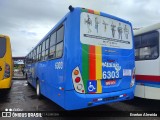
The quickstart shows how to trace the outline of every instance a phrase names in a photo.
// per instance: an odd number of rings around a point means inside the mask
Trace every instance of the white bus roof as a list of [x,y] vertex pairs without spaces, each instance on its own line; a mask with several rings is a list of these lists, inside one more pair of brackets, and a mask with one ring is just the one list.
[[134,36],[145,33],[159,29],[160,29],[160,23],[156,23],[158,24],[154,24],[143,28],[141,28],[138,30],[134,30]]

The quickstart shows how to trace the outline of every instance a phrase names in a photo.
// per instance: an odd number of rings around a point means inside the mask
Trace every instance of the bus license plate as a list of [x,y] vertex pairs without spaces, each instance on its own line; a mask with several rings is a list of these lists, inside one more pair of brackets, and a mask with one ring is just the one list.
[[116,84],[116,80],[107,80],[106,83],[107,86],[114,85]]

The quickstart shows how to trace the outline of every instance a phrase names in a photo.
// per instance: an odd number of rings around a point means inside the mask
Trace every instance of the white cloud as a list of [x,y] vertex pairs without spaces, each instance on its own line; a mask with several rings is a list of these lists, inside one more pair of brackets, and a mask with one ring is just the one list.
[[146,26],[155,23],[159,22],[160,19],[159,0],[93,0],[60,0],[62,1],[56,0],[1,0],[0,3],[0,9],[1,13],[0,18],[0,33],[9,35],[11,38],[12,47],[13,51],[13,56],[25,56],[43,37],[68,11],[69,13],[68,6],[71,5],[75,7],[82,7],[96,10],[104,12],[130,21],[133,25],[133,27],[137,27]]

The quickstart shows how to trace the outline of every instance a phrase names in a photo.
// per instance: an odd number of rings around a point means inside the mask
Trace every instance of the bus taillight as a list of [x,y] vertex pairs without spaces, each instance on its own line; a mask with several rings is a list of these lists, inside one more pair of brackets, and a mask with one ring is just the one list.
[[134,67],[132,74],[131,80],[130,87],[133,87],[135,83],[135,69]]
[[77,88],[78,90],[82,90],[83,87],[82,84],[78,84]]
[[5,66],[5,71],[4,78],[9,78],[10,76],[10,68],[9,64],[6,63]]
[[75,90],[80,93],[85,93],[83,82],[82,77],[80,71],[78,67],[76,67],[72,72],[72,78]]
[[81,77],[76,77],[75,80],[76,83],[79,83],[81,79],[79,78]]

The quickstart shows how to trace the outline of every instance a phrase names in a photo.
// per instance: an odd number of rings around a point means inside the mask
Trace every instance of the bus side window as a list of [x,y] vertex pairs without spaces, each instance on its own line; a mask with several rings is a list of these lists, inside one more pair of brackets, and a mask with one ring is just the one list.
[[33,52],[33,64],[35,61],[35,57],[34,59],[35,53],[34,49]]
[[157,46],[153,46],[152,48],[151,46],[151,53],[152,57],[151,55],[152,59],[154,59],[158,57],[158,47]]
[[55,45],[53,46],[51,46],[50,49],[49,58],[55,58]]
[[48,52],[49,48],[49,37],[46,41],[46,45],[45,49],[46,47],[45,52],[45,60],[49,59],[48,58],[48,54],[49,50]]
[[29,54],[28,56],[27,54],[25,64],[28,64],[28,58]]
[[136,60],[150,60],[158,58],[159,54],[159,41],[158,43],[159,33],[155,31],[154,32],[143,34],[145,35],[136,36],[135,39],[135,56]]
[[37,46],[37,50],[36,57],[36,61],[40,60],[38,59],[39,51],[39,46]]
[[29,62],[27,63],[31,63],[31,52],[29,55]]
[[41,58],[41,45],[42,47],[41,43],[39,46],[39,50],[38,59],[40,62]]
[[50,46],[49,57],[50,59],[54,59],[56,57],[55,54],[55,50],[56,38],[57,34],[56,36],[56,32],[55,32],[51,35],[50,40]]
[[137,60],[139,57],[139,49],[135,49],[135,59]]
[[29,64],[29,56],[28,54],[26,63]]
[[33,52],[32,50],[31,54],[30,58],[31,56],[30,60],[31,58],[31,63],[33,63]]
[[42,46],[42,60],[41,58],[42,61],[45,60],[45,41],[43,41]]
[[63,42],[60,42],[60,43],[56,45],[56,58],[58,58],[62,56],[63,50]]
[[34,51],[34,62],[36,62],[36,56],[37,50],[36,52],[37,48],[35,48]]
[[62,26],[57,32],[57,39],[56,52],[56,58],[60,58],[62,56],[63,52],[63,46],[64,32],[64,26]]
[[64,26],[62,26],[59,30],[58,28],[57,35],[57,43],[61,42],[62,40],[63,42],[64,36]]
[[139,52],[140,52],[139,48],[141,47],[141,36],[136,36],[135,39],[135,60],[139,60],[139,55],[140,57]]
[[150,47],[142,47],[144,48],[140,48],[140,54],[139,58],[142,59],[150,59],[151,55],[151,51]]

